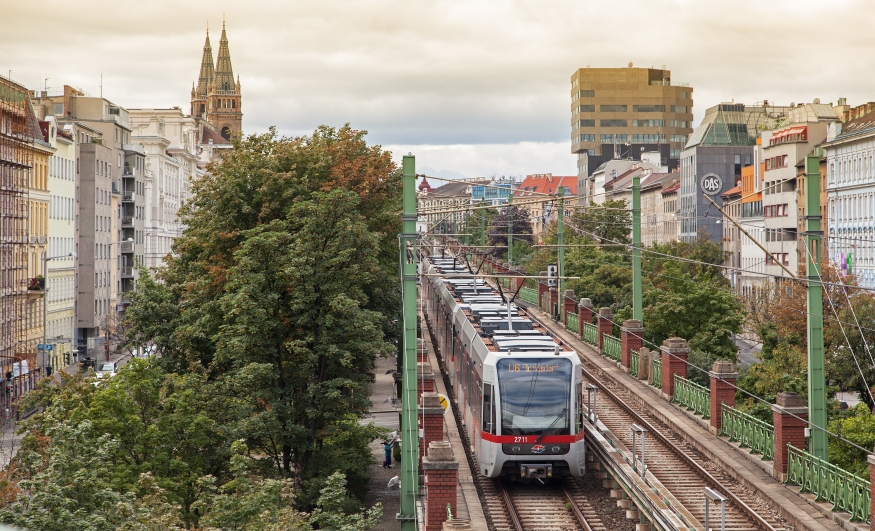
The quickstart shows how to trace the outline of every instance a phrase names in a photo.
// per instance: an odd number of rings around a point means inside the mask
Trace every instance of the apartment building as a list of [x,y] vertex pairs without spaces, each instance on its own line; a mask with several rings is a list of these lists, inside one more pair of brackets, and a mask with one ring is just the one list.
[[630,63],[628,68],[580,68],[571,77],[571,152],[577,156],[578,177],[582,180],[577,187],[584,189],[583,181],[606,161],[625,158],[640,160],[641,151],[657,151],[660,155],[660,165],[676,168],[683,148],[692,132],[693,89],[684,83],[672,83],[671,72],[663,68],[636,68]]
[[790,110],[788,124],[774,130],[763,138],[762,147],[764,168],[763,179],[763,207],[766,248],[773,257],[767,258],[765,272],[770,275],[788,276],[779,263],[796,273],[800,265],[805,263],[804,248],[800,243],[799,234],[800,219],[804,220],[804,204],[799,201],[797,190],[799,185],[797,165],[803,163],[805,157],[813,152],[815,147],[826,139],[828,125],[838,119],[832,106],[818,103],[804,104]]
[[739,179],[738,184],[721,194],[725,214],[722,223],[723,227],[722,242],[723,250],[726,256],[724,265],[733,269],[724,272],[730,278],[732,287],[735,288],[737,284],[736,280],[738,275],[737,269],[741,268],[741,233],[738,227],[727,218],[738,220],[741,212],[741,201],[742,193],[741,180]]
[[654,173],[643,179],[640,185],[641,215],[641,242],[644,247],[665,243],[679,239],[677,229],[678,225],[675,214],[676,206],[676,192],[680,179],[680,175],[677,171],[672,173]]
[[834,126],[830,132],[828,140],[823,146],[826,157],[828,210],[827,251],[831,261],[841,268],[845,274],[854,274],[859,285],[869,288],[875,288],[875,103],[868,103],[842,113],[843,122]]
[[622,159],[612,159],[603,163],[589,176],[585,179],[578,179],[578,195],[580,199],[580,204],[587,205],[594,204],[601,205],[607,198],[605,185],[634,168],[640,168],[659,173],[668,173],[668,166],[660,165],[660,153],[652,151],[640,153],[641,160],[635,160],[630,158]]
[[[157,267],[163,264],[164,257],[171,253],[173,242],[182,234],[183,226],[178,216],[178,211],[190,195],[190,183],[204,175],[204,169],[199,165],[198,142],[199,127],[197,120],[183,113],[179,106],[167,109],[129,109],[130,117],[133,130],[132,141],[142,146],[144,159],[143,178],[143,200],[142,207],[144,248],[142,263],[149,267]],[[134,204],[134,214],[140,211]],[[131,218],[131,224],[136,224],[136,218]]]
[[[557,209],[554,201],[537,201],[551,195],[557,195],[561,186],[565,199],[565,204],[570,206],[576,200],[578,180],[576,176],[554,176],[550,173],[527,175],[514,194],[514,203],[518,204],[528,212],[534,235],[538,241],[543,239],[543,234],[546,229],[556,218]],[[574,212],[566,209],[565,216],[571,216]]]
[[56,150],[49,160],[49,172],[48,255],[46,265],[46,339],[46,343],[52,346],[52,350],[45,352],[51,366],[57,369],[72,363],[72,350],[75,333],[76,267],[75,251],[76,245],[76,215],[77,211],[76,194],[77,183],[76,174],[76,155],[75,128],[73,124],[61,126],[54,115],[48,115],[41,124],[48,141]]
[[[752,165],[741,169],[741,195],[739,199],[739,207],[737,220],[752,237],[758,242],[765,242],[762,191],[762,181],[764,170],[764,165],[762,155],[762,140],[767,139],[772,133],[768,132],[757,138],[754,148],[754,160]],[[765,253],[747,235],[740,234],[741,271],[736,274],[736,286],[739,291],[748,295],[753,295],[763,282],[769,278],[765,276]]]

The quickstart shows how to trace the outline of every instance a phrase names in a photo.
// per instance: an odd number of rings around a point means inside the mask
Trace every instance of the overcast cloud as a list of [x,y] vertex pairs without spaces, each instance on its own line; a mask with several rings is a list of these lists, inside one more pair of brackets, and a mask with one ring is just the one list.
[[825,103],[844,96],[852,106],[874,99],[875,41],[868,32],[875,22],[875,3],[866,0],[668,1],[655,0],[599,2],[580,0],[465,1],[382,0],[331,2],[268,0],[195,2],[187,0],[115,1],[0,0],[0,72],[32,88],[42,88],[46,77],[50,91],[66,83],[98,95],[102,72],[104,96],[125,107],[177,106],[188,109],[191,85],[198,73],[206,23],[209,18],[212,46],[216,54],[224,11],[234,70],[241,78],[245,131],[260,132],[275,124],[284,135],[307,134],[320,124],[341,125],[346,122],[370,132],[369,139],[399,153],[418,154],[418,165],[445,177],[544,172],[575,174],[575,161],[570,152],[570,77],[577,67],[666,66],[675,81],[693,85],[696,121],[707,107],[723,101],[809,102],[817,96]]

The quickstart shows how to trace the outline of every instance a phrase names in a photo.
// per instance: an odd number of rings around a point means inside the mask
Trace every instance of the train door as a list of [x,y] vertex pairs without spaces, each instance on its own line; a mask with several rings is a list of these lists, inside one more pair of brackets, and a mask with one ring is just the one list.
[[[489,434],[493,435],[497,434],[496,417],[496,409],[493,398],[493,384],[485,383],[483,387],[481,413],[482,419],[481,426],[483,434]],[[478,452],[480,468],[491,468],[494,466],[498,444],[492,443],[485,437],[481,436],[480,443],[480,448]]]

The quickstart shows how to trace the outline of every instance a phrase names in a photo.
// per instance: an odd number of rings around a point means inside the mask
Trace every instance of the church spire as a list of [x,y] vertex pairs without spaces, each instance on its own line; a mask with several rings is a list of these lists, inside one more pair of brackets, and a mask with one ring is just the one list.
[[230,55],[226,33],[224,20],[216,66],[215,83],[216,89],[220,94],[224,91],[234,92],[236,88],[231,62]]
[[[215,76],[215,71],[213,59],[213,55],[209,37],[209,30],[207,25],[207,33],[203,53],[202,61],[197,88],[197,94],[200,99],[205,99],[209,92],[210,85],[213,83]],[[224,30],[223,35],[224,38]]]

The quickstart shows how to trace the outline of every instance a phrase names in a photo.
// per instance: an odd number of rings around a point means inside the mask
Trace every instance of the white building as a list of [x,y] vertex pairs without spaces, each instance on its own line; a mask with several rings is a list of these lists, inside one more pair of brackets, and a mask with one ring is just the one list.
[[205,171],[199,166],[201,153],[198,144],[198,125],[195,119],[185,114],[177,107],[169,109],[133,109],[129,110],[132,130],[132,142],[142,145],[146,155],[145,170],[145,224],[145,266],[150,267],[162,266],[163,258],[171,252],[173,241],[181,235],[183,227],[178,217],[178,211],[190,195],[190,183],[201,177]]
[[849,112],[850,120],[832,129],[825,145],[827,165],[828,224],[827,251],[831,260],[845,272],[854,274],[859,285],[875,289],[875,114],[872,103],[853,109]]
[[[59,126],[53,114],[45,117],[49,143],[57,150],[49,159],[48,187],[49,191],[48,257],[61,257],[76,252],[76,215],[77,211],[76,196],[77,187],[76,170],[76,146],[73,125]],[[49,366],[59,368],[72,362],[71,351],[75,328],[76,260],[71,256],[67,258],[54,258],[47,262],[46,325],[45,333],[48,343],[53,345]]]

